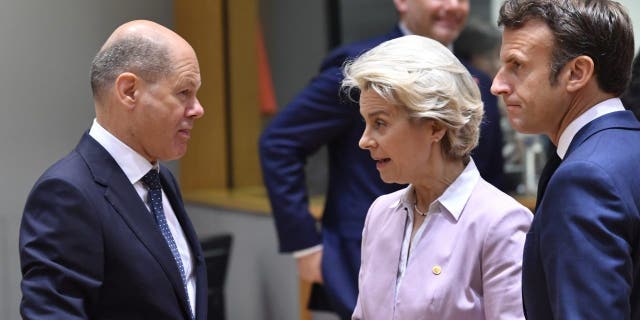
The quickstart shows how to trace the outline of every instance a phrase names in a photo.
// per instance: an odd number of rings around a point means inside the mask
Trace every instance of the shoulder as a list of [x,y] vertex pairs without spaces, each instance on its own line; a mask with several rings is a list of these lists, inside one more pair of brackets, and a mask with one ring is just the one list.
[[404,196],[411,187],[405,187],[405,188],[398,190],[394,192],[382,195],[375,199],[371,205],[366,219],[368,220],[375,220],[384,219],[388,214],[388,213],[397,211],[399,209],[403,208],[402,200]]
[[372,207],[375,207],[380,209],[387,208],[393,208],[401,206],[401,200],[408,191],[410,187],[406,187],[391,193],[385,194],[380,196],[372,203]]
[[[627,153],[615,152],[602,148],[594,148],[599,151],[599,155],[588,155],[575,153],[565,159],[550,179],[542,204],[552,205],[555,212],[565,212],[562,216],[547,217],[552,220],[565,219],[575,219],[575,216],[582,216],[588,213],[583,210],[572,210],[569,208],[591,208],[602,207],[599,213],[610,212],[628,212],[623,207],[627,205],[627,200],[639,197],[631,190],[640,187],[636,178],[637,174],[634,169],[640,158],[632,155],[635,151],[631,150]],[[622,207],[614,210],[613,205]],[[634,162],[627,161],[635,158]],[[548,222],[554,224],[553,220]]]
[[506,232],[510,232],[515,229],[529,228],[533,217],[531,211],[513,198],[498,189],[483,179],[480,179],[466,205],[463,213],[473,220],[480,220],[485,221],[480,225],[484,225],[491,234],[500,230]]
[[395,29],[391,32],[384,35],[368,39],[347,44],[339,47],[333,50],[327,55],[322,64],[322,70],[332,66],[342,67],[345,62],[356,58],[376,46],[388,40],[401,36],[400,30]]
[[[74,151],[51,166],[42,174],[34,184],[27,197],[24,212],[25,217],[32,214],[38,216],[44,213],[56,212],[56,216],[60,217],[69,217],[72,219],[82,210],[79,208],[88,208],[97,199],[99,199],[98,189],[95,184],[90,171],[83,159],[78,153]],[[55,219],[54,215],[46,214],[47,219]]]
[[[611,191],[624,192],[632,185],[638,184],[638,180],[634,179],[637,175],[637,164],[640,160],[640,132],[639,128],[620,127],[614,124],[597,128],[598,123],[592,124],[593,128],[584,127],[575,137],[565,158],[551,178],[548,188],[552,188],[555,190],[561,186],[565,188],[585,188],[595,192],[601,184],[606,184]],[[594,182],[599,185],[591,186]]]
[[79,238],[88,237],[99,229],[99,219],[96,212],[100,211],[96,203],[102,199],[101,189],[94,183],[89,170],[79,154],[73,152],[54,164],[44,172],[35,183],[28,196],[23,210],[21,231],[20,231],[22,242],[45,240],[41,236],[42,226],[46,226],[46,231],[52,235],[48,240],[62,239],[57,236],[65,233],[78,235]]
[[499,215],[511,211],[516,211],[526,216],[532,215],[529,209],[528,209],[512,197],[498,189],[494,186],[482,178],[480,178],[469,199],[468,205],[472,209],[479,211],[493,211],[492,215]]
[[64,181],[71,185],[76,185],[80,187],[86,183],[89,171],[89,168],[80,154],[75,151],[73,151],[57,161],[44,171],[37,181],[36,186],[46,181],[56,180],[57,181]]

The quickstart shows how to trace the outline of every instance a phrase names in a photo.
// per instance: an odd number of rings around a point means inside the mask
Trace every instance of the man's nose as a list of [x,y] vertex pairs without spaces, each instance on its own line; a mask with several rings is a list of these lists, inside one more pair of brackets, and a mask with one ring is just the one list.
[[200,102],[196,97],[193,105],[188,112],[189,112],[188,115],[190,117],[199,118],[203,116],[204,114],[204,109]]
[[500,68],[496,74],[493,80],[490,90],[492,94],[498,96],[508,94],[510,89],[509,88],[508,84],[504,81],[503,76],[502,68]]

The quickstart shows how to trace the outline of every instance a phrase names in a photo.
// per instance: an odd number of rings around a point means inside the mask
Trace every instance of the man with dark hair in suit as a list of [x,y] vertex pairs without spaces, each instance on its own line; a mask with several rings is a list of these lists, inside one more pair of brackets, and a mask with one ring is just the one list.
[[49,168],[37,181],[28,197],[22,219],[19,243],[23,278],[21,284],[23,296],[20,309],[23,319],[191,319],[206,320],[207,302],[206,268],[197,236],[186,213],[177,183],[173,176],[159,161],[176,159],[185,154],[193,123],[205,113],[196,96],[201,80],[197,57],[191,46],[176,33],[156,23],[138,20],[126,23],[116,29],[94,58],[91,70],[91,80],[96,116],[90,129],[72,152]]
[[[343,64],[384,41],[410,34],[426,36],[450,47],[464,26],[469,12],[469,0],[393,0],[399,15],[399,23],[389,34],[338,48],[330,53],[322,63],[320,71],[287,107],[280,111],[264,131],[260,139],[260,154],[264,180],[270,199],[279,240],[279,251],[294,254],[301,279],[314,283],[309,307],[314,310],[330,310],[348,320],[356,304],[361,238],[366,213],[373,200],[379,196],[400,189],[400,185],[383,183],[368,153],[358,148],[358,141],[365,127],[358,106],[340,93]],[[485,113],[479,145],[472,154],[482,176],[497,187],[502,187],[503,180],[502,137],[496,98],[489,93],[491,79],[474,68],[467,66],[481,88],[485,109]],[[328,149],[329,182],[320,231],[310,212],[304,170],[307,158],[325,144]]]
[[556,153],[543,170],[539,184],[537,209],[524,246],[522,289],[525,312],[528,319],[640,319],[640,125],[632,112],[626,111],[619,98],[627,86],[634,49],[634,39],[631,21],[625,8],[617,2],[608,0],[508,0],[501,6],[498,23],[504,27],[501,52],[502,65],[493,82],[492,92],[503,97],[511,124],[518,132],[546,134],[556,147]]

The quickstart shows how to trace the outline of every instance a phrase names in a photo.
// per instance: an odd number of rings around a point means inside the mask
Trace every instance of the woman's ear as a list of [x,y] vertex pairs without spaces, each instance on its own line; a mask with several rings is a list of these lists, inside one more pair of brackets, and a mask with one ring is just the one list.
[[431,123],[429,127],[432,135],[433,141],[437,143],[441,141],[441,140],[444,136],[447,130],[445,126],[440,122],[435,120],[431,120]]
[[575,58],[569,61],[566,66],[568,68],[566,72],[568,72],[568,79],[566,87],[568,92],[575,92],[583,88],[591,81],[594,76],[594,62],[590,57],[582,55]]
[[140,85],[140,79],[135,74],[128,72],[124,72],[117,77],[115,81],[115,87],[118,100],[123,104],[131,108],[132,108],[136,105],[137,93],[139,89]]

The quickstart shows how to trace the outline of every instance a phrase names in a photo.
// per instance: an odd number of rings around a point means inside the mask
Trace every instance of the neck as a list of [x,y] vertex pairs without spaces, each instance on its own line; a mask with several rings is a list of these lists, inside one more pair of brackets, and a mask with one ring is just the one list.
[[557,146],[561,135],[572,122],[590,108],[601,102],[615,97],[613,94],[605,93],[596,88],[593,90],[587,89],[579,93],[593,92],[594,93],[589,95],[581,94],[576,94],[569,103],[569,106],[560,121],[557,130],[548,135],[553,144]]
[[430,204],[444,193],[445,191],[457,178],[461,174],[465,167],[464,163],[460,160],[456,160],[454,161],[444,161],[440,167],[433,170],[434,174],[429,176],[424,183],[418,183],[414,184],[414,188],[416,205],[419,211],[426,212]]

